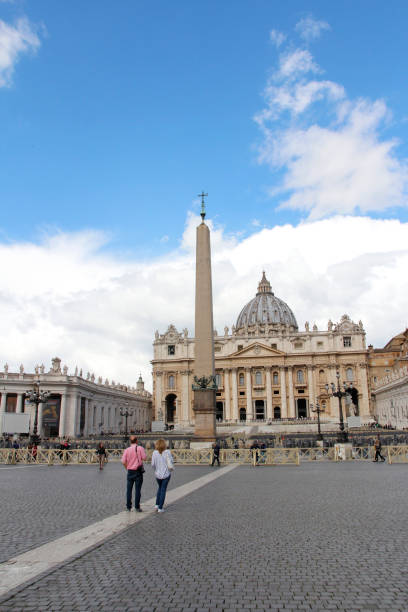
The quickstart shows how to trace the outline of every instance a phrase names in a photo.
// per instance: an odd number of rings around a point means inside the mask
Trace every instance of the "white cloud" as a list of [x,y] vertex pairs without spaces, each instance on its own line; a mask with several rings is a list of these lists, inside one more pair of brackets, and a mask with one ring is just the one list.
[[280,61],[280,67],[279,76],[284,77],[290,77],[297,76],[301,73],[314,72],[319,72],[320,70],[316,63],[314,62],[313,57],[309,51],[304,49],[294,49],[296,50],[281,54],[279,59]]
[[320,20],[316,20],[309,16],[302,19],[296,24],[295,29],[303,39],[307,42],[317,39],[321,35],[322,31],[330,30],[330,26],[327,22]]
[[27,18],[19,18],[14,26],[0,20],[0,87],[9,86],[11,83],[12,75],[16,64],[23,53],[34,52],[38,49],[41,43],[38,35],[34,27]]
[[408,164],[406,159],[399,158],[396,139],[382,139],[382,128],[387,123],[391,113],[383,100],[349,99],[343,86],[335,82],[317,77],[321,70],[308,50],[291,48],[280,53],[277,68],[268,79],[264,92],[265,107],[254,117],[261,130],[263,139],[259,147],[259,163],[268,163],[273,171],[279,170],[282,178],[270,191],[271,195],[278,199],[279,206],[299,210],[307,214],[311,220],[335,214],[377,212],[408,205]]
[[283,33],[277,30],[273,29],[270,33],[270,39],[278,48],[286,39],[286,35]]
[[[2,271],[0,278],[0,326],[1,344],[0,367],[7,361],[14,372],[22,362],[28,371],[43,361],[48,367],[51,358],[58,354],[73,372],[76,364],[84,370],[128,384],[134,384],[140,370],[149,387],[154,329],[164,332],[170,322],[181,329],[187,326],[192,334],[194,313],[195,229],[200,216],[189,214],[180,249],[150,261],[138,261],[104,253],[106,237],[96,231],[54,235],[40,243],[0,244]],[[337,217],[314,222],[258,229],[247,238],[228,236],[220,228],[212,229],[214,304],[215,326],[222,332],[224,325],[232,325],[244,304],[254,296],[263,268],[267,273],[275,293],[292,307],[301,328],[307,319],[324,329],[328,319],[338,320],[345,311],[356,321],[362,318],[368,333],[368,341],[382,347],[389,338],[407,325],[408,295],[404,281],[408,264],[408,225],[395,220],[375,220],[363,217]]]

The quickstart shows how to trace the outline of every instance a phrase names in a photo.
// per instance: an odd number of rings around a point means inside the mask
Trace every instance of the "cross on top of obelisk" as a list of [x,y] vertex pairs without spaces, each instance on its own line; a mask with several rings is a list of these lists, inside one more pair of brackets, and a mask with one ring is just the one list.
[[205,214],[206,216],[205,205],[205,197],[208,197],[208,193],[204,193],[204,191],[203,190],[201,194],[198,194],[198,197],[201,197],[201,214],[202,220],[204,223]]

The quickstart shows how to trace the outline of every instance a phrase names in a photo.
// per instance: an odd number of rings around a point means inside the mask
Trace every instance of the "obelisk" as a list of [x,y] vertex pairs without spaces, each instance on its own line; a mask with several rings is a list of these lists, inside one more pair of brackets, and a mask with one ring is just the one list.
[[195,429],[193,446],[209,447],[215,439],[216,433],[215,416],[216,388],[214,364],[214,342],[212,288],[211,261],[210,232],[208,227],[205,223],[205,203],[204,198],[208,195],[203,193],[199,195],[202,199],[201,215],[202,221],[196,230],[196,275],[195,298],[195,348],[194,381],[193,388],[194,396]]

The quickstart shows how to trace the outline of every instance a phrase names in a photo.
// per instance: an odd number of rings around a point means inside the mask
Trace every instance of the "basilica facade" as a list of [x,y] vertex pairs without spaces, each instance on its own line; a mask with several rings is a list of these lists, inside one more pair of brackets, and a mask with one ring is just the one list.
[[[313,417],[317,402],[323,411],[322,420],[339,422],[339,400],[326,390],[326,385],[339,381],[350,390],[344,405],[345,416],[360,416],[363,423],[370,419],[370,397],[368,367],[368,354],[362,322],[354,323],[347,314],[338,323],[328,322],[327,329],[320,330],[306,322],[303,330],[299,330],[295,316],[289,306],[275,295],[264,272],[255,297],[244,306],[231,330],[226,326],[223,335],[214,334],[214,348],[217,389],[216,416],[219,423],[230,424],[264,422],[271,423]],[[194,338],[189,337],[188,330],[179,331],[170,324],[164,335],[156,331],[154,343],[153,376],[153,403],[154,417],[178,428],[188,428],[194,424],[192,383],[194,375]]]

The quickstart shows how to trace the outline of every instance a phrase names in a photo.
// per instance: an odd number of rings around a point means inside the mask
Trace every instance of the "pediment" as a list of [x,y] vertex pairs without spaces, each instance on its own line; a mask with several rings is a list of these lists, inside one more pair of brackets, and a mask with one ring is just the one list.
[[277,356],[281,356],[285,355],[285,353],[276,349],[274,349],[262,343],[256,342],[237,351],[229,355],[228,357],[243,357],[241,356],[250,357]]

